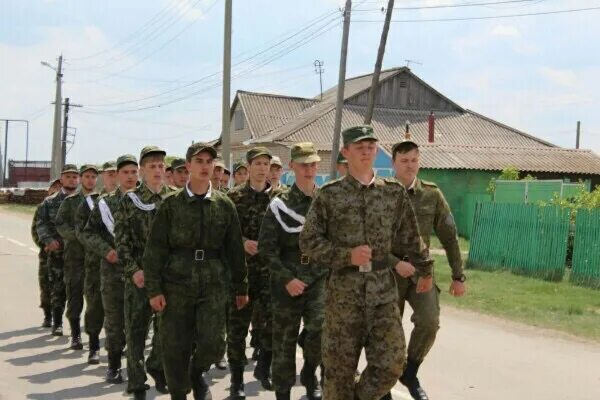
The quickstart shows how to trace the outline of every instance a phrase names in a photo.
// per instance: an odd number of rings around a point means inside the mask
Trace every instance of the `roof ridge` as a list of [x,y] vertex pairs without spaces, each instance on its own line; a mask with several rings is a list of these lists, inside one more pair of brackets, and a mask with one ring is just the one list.
[[298,96],[293,96],[283,95],[271,93],[257,92],[241,90],[237,90],[238,94],[242,94],[260,96],[267,97],[280,98],[298,100],[305,100],[318,103],[320,101],[313,98],[302,97]]
[[[418,145],[421,147],[451,147],[455,148],[476,149],[492,149],[523,150],[530,150],[535,151],[540,150],[552,152],[560,152],[587,153],[593,153],[592,149],[578,149],[564,148],[555,146],[535,147],[511,146],[496,146],[472,145],[466,144],[444,143],[437,143],[423,143]],[[385,141],[381,145],[389,145],[394,143]]]

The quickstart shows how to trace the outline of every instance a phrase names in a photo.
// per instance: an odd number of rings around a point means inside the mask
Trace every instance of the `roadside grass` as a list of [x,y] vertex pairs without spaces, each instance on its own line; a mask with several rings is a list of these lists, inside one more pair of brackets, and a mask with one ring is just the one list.
[[7,203],[5,204],[0,204],[0,210],[4,210],[23,213],[33,215],[35,212],[37,205],[31,205],[19,204],[11,203]]
[[515,275],[507,271],[492,272],[473,270],[467,270],[467,296],[460,298],[454,298],[447,293],[451,278],[451,272],[445,256],[434,256],[436,280],[442,292],[441,299],[442,304],[478,312],[528,324],[533,326],[553,329],[600,342],[600,291],[569,284],[567,274],[562,282],[551,282]]

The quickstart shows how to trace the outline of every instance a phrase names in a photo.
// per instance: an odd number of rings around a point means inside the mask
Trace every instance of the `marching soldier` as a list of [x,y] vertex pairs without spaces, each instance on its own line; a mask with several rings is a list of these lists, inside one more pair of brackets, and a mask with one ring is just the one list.
[[123,382],[121,371],[121,359],[125,343],[124,300],[124,270],[122,262],[117,254],[114,238],[114,220],[123,196],[128,192],[136,188],[138,177],[138,164],[134,155],[121,155],[116,162],[118,186],[113,192],[101,195],[81,235],[82,240],[88,252],[93,252],[96,256],[101,257],[100,272],[102,304],[105,316],[104,325],[106,336],[108,356],[108,367],[105,380],[109,383],[118,384]]
[[58,211],[56,218],[56,228],[64,242],[64,281],[67,301],[66,316],[69,322],[71,330],[71,349],[76,350],[83,349],[81,338],[80,318],[83,310],[85,269],[84,265],[85,253],[83,246],[76,237],[76,213],[81,203],[85,201],[94,202],[90,197],[96,185],[98,173],[96,166],[89,164],[85,164],[79,169],[80,181],[80,190],[64,199]]
[[303,320],[306,334],[303,347],[304,363],[300,376],[309,400],[321,399],[321,389],[315,373],[316,369],[321,363],[321,332],[322,328],[325,287],[325,280],[328,270],[319,266],[308,257],[302,254],[299,248],[298,238],[315,191],[315,180],[320,159],[312,143],[299,143],[292,146],[290,168],[295,173],[295,184],[273,198],[262,222],[259,239],[259,252],[266,261],[271,273],[271,286],[273,329],[273,384],[277,400],[290,400],[290,391],[296,380],[296,346],[301,320]]
[[102,165],[102,169],[100,170],[102,181],[103,188],[100,194],[111,193],[116,189],[117,183],[117,169],[115,161],[107,161]]
[[222,185],[221,180],[223,176],[226,167],[223,160],[218,156],[214,161],[214,167],[213,174],[211,178],[212,187],[216,190],[220,190],[222,189]]
[[73,193],[77,189],[79,182],[79,172],[74,164],[67,164],[62,167],[60,181],[62,186],[60,190],[53,195],[46,198],[42,204],[40,210],[36,223],[36,228],[39,240],[48,256],[48,265],[47,263],[48,274],[51,291],[51,303],[53,323],[52,330],[52,336],[63,336],[62,320],[66,299],[64,277],[64,243],[62,238],[56,228],[56,217],[61,204],[67,196]]
[[[52,314],[50,289],[47,265],[48,255],[39,239],[37,232],[36,225],[42,204],[41,202],[37,207],[32,220],[31,229],[31,235],[33,241],[39,249],[38,256],[38,280],[40,292],[40,308],[42,308],[44,313],[44,319],[42,325],[45,328],[50,328],[52,325]],[[60,179],[56,179],[51,183],[46,196],[50,196],[60,190],[61,186]]]
[[[306,218],[304,228],[300,234],[300,251],[314,261],[330,268],[325,307],[325,318],[322,337],[322,357],[325,371],[324,398],[328,400],[377,400],[393,387],[403,370],[406,354],[401,318],[397,302],[398,296],[393,270],[403,265],[405,256],[417,269],[419,278],[416,289],[417,293],[425,293],[432,288],[431,262],[419,236],[416,218],[404,187],[394,179],[382,179],[375,176],[373,166],[377,152],[376,140],[371,126],[357,126],[343,131],[343,155],[348,160],[349,172],[345,177],[326,184],[317,192]],[[363,347],[369,362],[355,384],[355,371]]]
[[[128,392],[133,394],[135,399],[145,399],[148,388],[145,366],[147,363],[147,372],[154,378],[158,392],[168,393],[160,353],[160,338],[157,319],[149,305],[145,285],[144,266],[142,260],[143,253],[156,212],[164,197],[172,190],[163,183],[165,167],[164,160],[167,152],[155,146],[147,146],[142,149],[140,157],[140,170],[142,177],[142,184],[134,190],[126,193],[122,199],[115,220],[115,243],[118,255],[124,266],[125,286],[125,317],[127,352]],[[145,363],[144,357],[145,343],[152,320],[154,329],[151,352]]]
[[348,171],[348,163],[341,151],[340,153],[339,151],[336,162],[336,167],[338,175],[338,177],[343,177],[347,175]]
[[210,177],[214,166],[213,161],[217,154],[213,147],[203,143],[195,143],[187,150],[186,165],[190,173],[190,179],[185,188],[165,198],[156,216],[145,250],[143,260],[145,275],[145,283],[152,308],[161,313],[160,330],[165,373],[172,400],[185,399],[191,388],[196,400],[211,399],[209,388],[202,375],[223,355],[225,345],[226,310],[229,297],[223,294],[232,290],[237,309],[243,308],[248,301],[246,271],[240,226],[234,205],[228,197],[211,186]]
[[[394,145],[392,149],[393,164],[397,178],[407,189],[409,198],[417,216],[420,233],[425,244],[429,249],[431,232],[435,232],[445,250],[452,273],[452,281],[449,291],[451,295],[459,297],[465,294],[464,275],[455,222],[450,209],[441,191],[435,183],[420,180],[417,176],[420,168],[420,156],[418,144],[408,139]],[[417,376],[419,368],[434,343],[439,326],[440,307],[439,302],[439,292],[437,288],[426,293],[417,293],[415,282],[411,279],[415,271],[411,267],[400,271],[401,276],[397,277],[399,296],[399,307],[402,314],[407,301],[414,312],[411,318],[414,325],[408,346],[407,365],[399,381],[407,387],[412,397],[417,400],[427,400],[428,396],[422,388]]]
[[246,183],[248,179],[248,169],[246,163],[242,161],[239,162],[234,164],[233,167],[233,172],[234,186],[236,186],[241,185]]
[[277,156],[273,156],[272,160],[271,158],[269,177],[269,182],[273,188],[273,189],[280,190],[287,188],[287,186],[281,183],[281,177],[283,173],[283,165],[281,159]]
[[229,169],[225,168],[224,171],[223,175],[221,179],[221,186],[225,188],[229,188],[229,184],[231,176],[231,173]]
[[171,161],[172,173],[172,178],[173,186],[179,189],[184,188],[189,178],[189,173],[186,167],[186,160],[182,158],[176,158]]

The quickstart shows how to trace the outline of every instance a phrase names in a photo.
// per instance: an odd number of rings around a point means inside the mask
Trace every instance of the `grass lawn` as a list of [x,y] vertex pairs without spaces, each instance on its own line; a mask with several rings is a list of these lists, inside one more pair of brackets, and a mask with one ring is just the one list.
[[576,286],[568,283],[568,274],[563,282],[555,283],[515,275],[507,271],[489,272],[473,270],[466,270],[468,294],[464,297],[459,299],[450,296],[447,292],[450,281],[450,269],[444,256],[434,256],[436,280],[442,291],[441,300],[443,304],[496,316],[540,327],[554,329],[600,342],[600,291]]
[[0,210],[14,211],[33,215],[35,212],[37,205],[29,205],[10,203],[6,203],[8,204],[0,204]]

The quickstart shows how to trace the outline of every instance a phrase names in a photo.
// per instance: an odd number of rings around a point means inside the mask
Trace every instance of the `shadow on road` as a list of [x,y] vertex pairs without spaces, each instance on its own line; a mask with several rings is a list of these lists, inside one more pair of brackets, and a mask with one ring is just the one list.
[[41,333],[50,333],[50,329],[41,327],[31,327],[23,329],[5,332],[0,333],[0,340],[4,340],[16,337],[29,335]]
[[33,384],[44,384],[61,379],[67,379],[76,378],[85,375],[98,377],[98,380],[103,380],[106,368],[105,366],[90,367],[84,359],[81,363],[63,368],[37,374],[22,376],[18,378],[24,379]]
[[104,382],[98,382],[86,386],[74,387],[46,393],[31,393],[27,395],[27,399],[40,400],[58,399],[65,400],[72,399],[93,398],[105,395],[109,393],[115,393],[124,392],[125,386],[123,385],[111,385]]
[[30,339],[19,341],[0,346],[0,352],[12,352],[22,350],[42,348],[52,345],[60,343],[64,341],[65,345],[68,343],[68,339],[66,337],[58,338],[52,336],[48,333],[44,333],[42,336],[38,336]]
[[77,359],[82,357],[83,351],[74,351],[69,349],[66,341],[64,348],[57,349],[46,353],[41,353],[20,357],[11,358],[6,360],[9,363],[15,366],[25,366],[30,365],[36,363],[46,363],[59,360],[72,359]]

